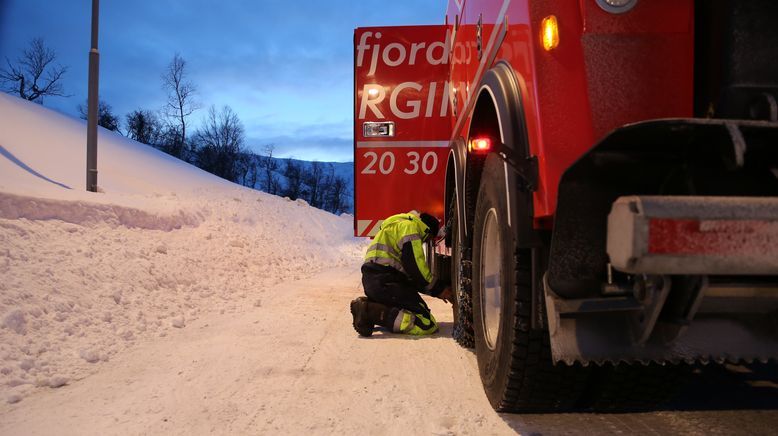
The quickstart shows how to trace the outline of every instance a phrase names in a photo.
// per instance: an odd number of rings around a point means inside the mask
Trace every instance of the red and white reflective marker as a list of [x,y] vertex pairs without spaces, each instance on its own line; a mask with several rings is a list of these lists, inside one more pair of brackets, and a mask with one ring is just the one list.
[[614,269],[630,273],[671,274],[748,275],[778,275],[778,198],[663,196],[632,196],[621,197],[614,202],[608,221],[607,251]]

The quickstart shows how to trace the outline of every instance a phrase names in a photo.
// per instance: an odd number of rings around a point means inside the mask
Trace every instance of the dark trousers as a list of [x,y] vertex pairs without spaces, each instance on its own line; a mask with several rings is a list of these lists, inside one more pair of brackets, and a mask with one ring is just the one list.
[[415,287],[403,273],[391,267],[372,263],[364,263],[361,269],[364,291],[369,300],[389,306],[408,310],[413,313],[421,314],[429,319],[430,313],[429,309]]

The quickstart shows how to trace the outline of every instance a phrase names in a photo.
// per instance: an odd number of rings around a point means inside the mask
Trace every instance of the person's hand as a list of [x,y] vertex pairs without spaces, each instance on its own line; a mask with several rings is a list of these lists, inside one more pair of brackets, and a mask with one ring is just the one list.
[[453,299],[453,294],[452,290],[450,286],[447,286],[437,297],[441,299],[448,303],[450,303]]

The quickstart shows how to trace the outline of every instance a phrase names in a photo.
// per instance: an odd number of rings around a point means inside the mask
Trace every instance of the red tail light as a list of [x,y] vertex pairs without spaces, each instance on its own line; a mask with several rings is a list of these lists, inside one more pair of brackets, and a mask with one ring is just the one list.
[[468,149],[470,152],[481,153],[485,153],[490,151],[492,147],[492,142],[490,138],[486,137],[477,137],[471,139],[468,145]]

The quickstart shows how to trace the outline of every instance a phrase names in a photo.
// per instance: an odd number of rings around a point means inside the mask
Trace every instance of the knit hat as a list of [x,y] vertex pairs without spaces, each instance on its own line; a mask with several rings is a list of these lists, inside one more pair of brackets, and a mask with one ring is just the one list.
[[426,213],[421,213],[420,216],[421,221],[429,228],[429,234],[431,238],[435,238],[437,236],[439,229],[439,223],[438,219],[433,216]]

